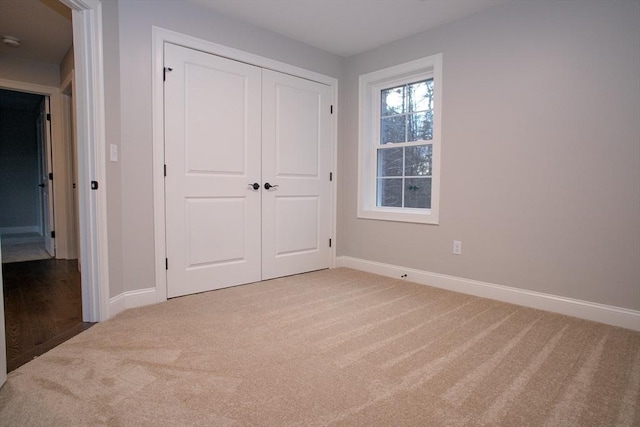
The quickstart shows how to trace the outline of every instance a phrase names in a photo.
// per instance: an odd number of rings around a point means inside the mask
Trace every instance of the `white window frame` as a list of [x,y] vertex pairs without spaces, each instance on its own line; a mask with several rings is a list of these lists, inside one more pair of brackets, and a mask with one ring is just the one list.
[[[359,137],[358,170],[358,218],[416,223],[439,224],[439,206],[441,151],[441,118],[442,92],[442,54],[438,53],[427,57],[359,76]],[[432,145],[432,172],[431,209],[425,209],[390,207],[378,207],[376,201],[376,149],[380,140],[380,96],[381,90],[403,84],[428,79],[434,78],[433,139],[428,142]],[[425,144],[421,140],[417,145]]]

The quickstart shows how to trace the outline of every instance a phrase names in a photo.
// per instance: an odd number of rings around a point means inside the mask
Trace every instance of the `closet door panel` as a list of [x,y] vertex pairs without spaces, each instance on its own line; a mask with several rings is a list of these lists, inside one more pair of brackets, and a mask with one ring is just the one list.
[[331,94],[329,86],[268,70],[263,70],[263,93],[262,97],[263,121],[262,137],[263,143],[263,182],[275,186],[263,191],[262,210],[262,278],[266,279],[325,268],[329,266],[330,196],[331,122],[330,114]]
[[172,297],[216,289],[261,280],[261,190],[255,190],[249,184],[261,181],[261,69],[256,67],[178,46],[165,44],[165,66],[170,67],[165,84],[165,160],[167,167],[165,186],[167,256],[168,260],[167,281],[168,296]]

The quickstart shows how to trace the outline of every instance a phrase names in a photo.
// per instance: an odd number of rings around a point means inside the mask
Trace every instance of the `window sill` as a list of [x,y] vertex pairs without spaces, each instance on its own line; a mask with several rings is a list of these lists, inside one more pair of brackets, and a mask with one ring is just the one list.
[[366,219],[388,221],[425,224],[438,225],[439,223],[437,216],[432,211],[420,212],[416,211],[402,212],[387,210],[362,210],[358,212],[357,218],[362,219]]

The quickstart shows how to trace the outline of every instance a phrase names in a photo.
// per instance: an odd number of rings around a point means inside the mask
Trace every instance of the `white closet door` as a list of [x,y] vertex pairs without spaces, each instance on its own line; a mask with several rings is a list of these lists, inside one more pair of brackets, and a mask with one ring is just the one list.
[[167,281],[168,296],[172,297],[216,289],[261,280],[261,189],[255,190],[248,184],[261,183],[261,68],[169,44],[165,44],[165,67],[172,68],[166,72],[165,91],[165,154],[167,173],[165,181],[166,225],[166,242],[168,262]]
[[263,121],[262,143],[263,157],[262,169],[263,183],[276,186],[269,189],[264,188],[262,198],[262,280],[329,267],[330,207],[331,120],[330,116],[331,100],[330,86],[263,69],[262,113]]

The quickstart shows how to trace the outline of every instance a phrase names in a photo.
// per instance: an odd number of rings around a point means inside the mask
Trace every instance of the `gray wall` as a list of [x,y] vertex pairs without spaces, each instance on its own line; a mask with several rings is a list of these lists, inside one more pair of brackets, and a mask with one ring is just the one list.
[[40,227],[40,198],[38,160],[38,150],[36,126],[36,114],[32,112],[10,108],[0,108],[0,228],[23,227]]
[[[118,167],[112,164],[107,167],[109,209],[108,214],[110,265],[110,297],[115,296],[123,292],[155,286],[152,157],[152,106],[151,69],[152,29],[153,25],[246,51],[338,78],[342,76],[344,59],[284,37],[208,11],[197,5],[185,2],[167,1],[141,2],[104,0],[105,77],[107,144],[119,144],[120,160]],[[119,76],[114,74],[114,70],[119,68]],[[119,49],[115,49],[114,43],[118,43]]]
[[[116,144],[120,150],[121,127],[120,118],[120,50],[118,2],[112,0],[102,1],[103,25],[103,42],[105,93],[105,136],[107,141],[105,159],[110,159],[110,144]],[[123,269],[123,259],[121,185],[121,162],[106,162],[107,185],[107,213],[110,298],[124,292]]]
[[[640,310],[640,24],[640,3],[636,1],[552,2],[530,1],[501,6],[445,26],[347,59],[342,89],[338,254],[632,309]],[[358,75],[432,54],[443,52],[443,122],[440,226],[356,219],[358,116]],[[463,241],[463,256],[451,254],[453,239]]]

